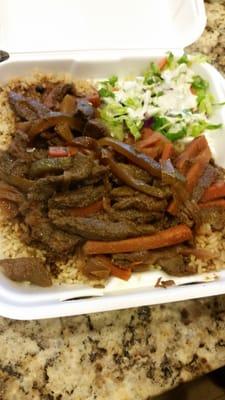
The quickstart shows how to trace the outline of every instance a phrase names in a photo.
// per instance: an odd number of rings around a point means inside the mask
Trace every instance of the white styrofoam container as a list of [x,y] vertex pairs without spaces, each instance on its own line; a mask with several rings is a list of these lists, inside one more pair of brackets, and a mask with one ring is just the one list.
[[[66,72],[77,78],[104,78],[114,73],[122,77],[132,74],[137,75],[146,68],[150,60],[159,60],[169,49],[178,55],[182,54],[184,47],[198,38],[206,25],[203,0],[141,0],[132,2],[127,0],[109,2],[101,0],[63,0],[41,0],[37,2],[8,0],[1,2],[0,9],[1,18],[0,27],[0,48],[10,52],[10,59],[0,64],[0,85],[15,77],[25,77],[37,69],[43,72]],[[14,283],[0,273],[0,315],[17,319],[34,319],[73,315],[147,305],[157,304],[202,297],[225,293],[225,269],[219,272],[180,278],[172,278],[161,271],[135,273],[127,283],[112,277],[103,290],[82,285],[66,285],[43,288]],[[225,101],[225,84],[222,77],[215,68],[208,64],[194,66],[197,72],[210,81],[211,89],[218,102]],[[216,133],[206,133],[214,158],[218,164],[225,167],[225,158],[223,149],[225,145],[225,134],[222,130]],[[174,279],[176,285],[166,289],[154,287],[160,276],[163,280]],[[225,113],[222,108],[217,108],[212,120],[225,124]]]

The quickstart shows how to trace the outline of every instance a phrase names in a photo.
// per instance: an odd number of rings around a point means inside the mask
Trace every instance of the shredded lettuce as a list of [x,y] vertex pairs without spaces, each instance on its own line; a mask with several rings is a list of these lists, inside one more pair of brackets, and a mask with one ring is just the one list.
[[209,87],[209,83],[199,75],[195,75],[194,77],[193,75],[192,85],[191,83],[192,88],[196,90],[197,91],[202,91],[206,92],[207,91]]
[[124,119],[124,115],[127,115],[127,109],[118,103],[114,102],[112,102],[103,107],[100,111],[101,117],[102,118],[106,121],[111,122],[115,120],[117,121],[121,121]]
[[177,65],[178,63],[179,65],[184,63],[185,64],[190,65],[190,61],[188,56],[187,54],[183,54],[177,61]]
[[156,63],[152,62],[151,62],[149,67],[147,71],[145,72],[144,77],[144,84],[148,85],[152,85],[158,82],[160,82],[164,79],[162,79],[160,70]]
[[138,97],[134,97],[132,98],[130,97],[128,98],[124,101],[123,102],[124,105],[131,108],[136,109],[137,109],[142,106],[141,105],[140,99],[136,98]]
[[205,95],[199,98],[199,95],[198,98],[198,103],[199,111],[208,115],[209,116],[212,114],[213,110],[213,104],[215,100],[214,96],[209,92],[208,91]]
[[213,124],[209,123],[206,121],[198,121],[200,122],[196,122],[187,126],[187,135],[189,136],[196,137],[198,136],[206,130],[216,130],[222,127],[222,124]]
[[99,90],[98,89],[99,96],[103,98],[110,97],[115,98],[115,94],[114,94],[113,90],[118,80],[118,77],[114,75],[107,80],[100,82],[100,86],[101,86]]
[[[151,62],[143,75],[136,78],[130,78],[126,80],[119,80],[117,76],[113,75],[106,80],[97,82],[98,91],[102,101],[101,107],[99,108],[100,116],[107,126],[112,136],[122,141],[128,131],[137,141],[141,136],[141,129],[145,120],[151,119],[151,128],[156,131],[160,132],[172,141],[180,139],[186,136],[196,137],[208,129],[217,129],[222,126],[219,124],[211,124],[208,118],[213,113],[213,107],[225,104],[225,103],[216,103],[214,98],[210,90],[209,82],[201,76],[194,73],[190,68],[195,63],[205,62],[206,58],[201,54],[190,56],[185,53],[179,57],[175,57],[173,53],[169,52],[165,64],[161,70],[157,63]],[[159,96],[165,96],[168,98],[167,102]],[[178,100],[171,97],[174,96],[179,96],[179,102]],[[184,84],[184,90],[181,88]]]
[[178,119],[173,123],[166,118],[162,116],[158,115],[153,118],[153,122],[152,126],[153,130],[159,131],[161,133],[169,139],[169,140],[174,141],[182,138],[187,135],[186,134],[186,126],[184,123],[180,122],[180,119]]
[[106,124],[112,136],[120,140],[124,138],[125,133],[123,127],[124,122],[130,132],[134,137],[137,141],[141,136],[140,131],[143,125],[143,121],[139,119],[133,119],[129,117],[127,112],[127,108],[115,102],[108,104],[104,107],[100,109],[100,116]]
[[115,87],[117,82],[118,82],[118,77],[115,75],[113,75],[109,78],[108,82],[109,80],[109,84],[113,87]]
[[174,56],[172,52],[168,52],[167,54],[168,54],[167,58],[167,62],[166,66],[167,68],[172,70],[172,69],[176,68],[177,64],[177,63]]
[[158,131],[168,138],[169,140],[174,141],[182,138],[188,136],[197,137],[206,130],[216,130],[222,127],[222,124],[212,124],[205,120],[201,120],[196,122],[190,123],[186,123],[179,115],[174,121],[174,123],[170,121],[166,118],[160,115],[157,115],[153,117],[152,129]]
[[143,122],[139,120],[133,120],[130,118],[126,118],[125,121],[127,127],[132,135],[134,136],[135,140],[137,140],[141,138],[141,134],[140,131],[143,125]]
[[173,131],[172,127],[171,130],[167,131],[165,134],[165,135],[169,140],[173,142],[174,141],[184,138],[186,135],[186,128],[185,127],[181,128],[181,129],[177,131]]
[[204,79],[200,76],[199,75],[195,75],[192,81],[191,86],[197,96],[197,100],[198,106],[199,111],[206,114],[207,115],[211,115],[213,110],[213,104],[215,101],[214,97],[209,91],[209,82]]
[[166,128],[170,127],[171,123],[167,118],[160,115],[155,115],[153,119],[152,128],[153,130],[162,132],[162,133],[164,132]]
[[102,87],[99,91],[98,94],[99,92],[100,97],[110,97],[115,98],[115,94],[106,87]]

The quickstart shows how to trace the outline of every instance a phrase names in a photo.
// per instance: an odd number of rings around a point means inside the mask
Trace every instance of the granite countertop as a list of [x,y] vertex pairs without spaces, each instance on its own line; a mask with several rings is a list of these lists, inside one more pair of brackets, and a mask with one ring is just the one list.
[[[165,305],[96,314],[85,316],[23,322],[0,318],[0,400],[23,400],[28,399],[45,400],[149,400],[155,395],[225,364],[225,296],[201,300],[197,300]],[[219,2],[206,3],[208,18],[207,28],[197,43],[189,48],[207,54],[220,70],[225,72],[225,1]]]

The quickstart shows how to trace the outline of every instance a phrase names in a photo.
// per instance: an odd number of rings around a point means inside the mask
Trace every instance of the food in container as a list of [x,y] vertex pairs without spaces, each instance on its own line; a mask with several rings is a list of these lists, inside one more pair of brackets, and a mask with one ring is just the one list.
[[[64,271],[68,262],[71,270],[79,270],[80,277],[104,281],[112,275],[127,281],[133,272],[153,266],[160,268],[170,275],[177,276],[191,275],[199,272],[197,261],[202,260],[205,271],[217,269],[219,255],[206,246],[198,246],[199,239],[205,243],[204,235],[198,235],[198,231],[203,231],[205,224],[213,232],[222,232],[225,215],[223,198],[225,193],[224,171],[215,165],[206,138],[200,134],[210,129],[217,131],[223,124],[213,124],[210,119],[215,107],[219,106],[209,89],[209,82],[192,70],[192,65],[199,61],[199,57],[190,57],[184,55],[177,59],[170,53],[157,63],[152,62],[142,76],[120,79],[115,75],[105,80],[77,82],[52,81],[43,76],[40,81],[27,83],[22,80],[9,84],[3,91],[11,111],[14,125],[6,147],[0,154],[0,206],[3,222],[13,230],[17,229],[17,237],[26,252],[33,252],[33,257],[8,258],[0,262],[2,269],[9,278],[16,281],[26,281],[42,286],[50,286],[53,280],[67,283]],[[179,151],[176,146],[177,141],[184,138],[193,139]],[[14,248],[9,246],[9,257]]]
[[[91,288],[82,284],[58,286],[55,282],[51,288],[38,288],[37,286],[14,283],[1,275],[1,301],[3,314],[20,318],[34,318],[50,316],[75,314],[84,312],[99,311],[169,301],[214,294],[223,293],[223,271],[211,273],[192,275],[188,277],[176,277],[170,278],[161,269],[149,272],[135,272],[127,282],[116,278],[110,279],[105,285]],[[73,79],[106,80],[115,74],[121,79],[139,76],[149,65],[149,61],[161,62],[165,54],[164,50],[140,51],[127,50],[121,51],[95,52],[71,52],[58,54],[50,53],[46,56],[40,53],[23,55],[19,54],[11,55],[10,59],[1,65],[2,83],[6,84],[11,78],[16,76],[23,81],[36,67],[45,74],[52,73],[67,72],[72,73]],[[213,159],[219,165],[224,167],[224,158],[221,150],[224,142],[223,132],[219,125],[224,122],[224,116],[222,108],[216,107],[209,123],[218,126],[217,130],[205,133]],[[182,16],[184,12],[186,22],[190,20],[192,28],[192,39],[197,37],[204,25],[204,15],[200,2],[192,2],[191,6],[176,8],[174,16]],[[210,91],[215,96],[216,102],[220,103],[224,101],[223,79],[213,68],[206,64],[194,67],[195,73],[209,81]],[[191,40],[184,27],[181,46],[180,45],[181,35],[173,35],[174,31],[181,25],[173,23],[173,31],[169,23],[169,33],[166,38],[159,33],[156,47],[180,47]],[[218,237],[205,226],[202,232],[214,250]],[[169,280],[174,282],[174,286],[169,289],[154,288],[159,278],[164,282]],[[216,278],[220,280],[211,283],[178,287],[184,284],[209,280],[215,280]],[[71,264],[64,269],[65,274],[64,279],[70,279],[68,273],[71,269]],[[198,259],[198,270],[202,272],[205,263]],[[81,299],[65,302],[66,299],[80,298],[91,295],[91,299]],[[173,37],[179,39],[177,43],[167,44]],[[14,234],[14,243],[16,243],[17,233],[10,230],[9,234]],[[182,56],[182,51],[176,51],[178,58]],[[77,277],[76,272],[70,282],[73,283]],[[114,34],[115,43],[123,43],[117,41],[117,35]],[[143,39],[141,47],[147,47]],[[103,39],[107,41],[107,30]],[[165,17],[174,14],[172,13],[165,13]],[[136,42],[129,40],[133,47]],[[111,146],[103,144],[106,149]],[[20,256],[26,257],[27,253]],[[222,260],[219,267],[223,266]],[[148,46],[152,47],[152,41]],[[54,155],[55,149],[51,149]],[[64,153],[69,150],[63,149]],[[205,236],[208,231],[209,236]],[[41,259],[41,254],[37,254]]]

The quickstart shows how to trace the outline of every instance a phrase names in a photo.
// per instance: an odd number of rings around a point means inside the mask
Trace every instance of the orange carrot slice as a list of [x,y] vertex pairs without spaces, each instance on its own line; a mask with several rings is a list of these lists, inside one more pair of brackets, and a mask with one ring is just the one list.
[[142,152],[152,158],[155,159],[159,157],[162,151],[161,147],[159,146],[153,146],[155,147],[146,148],[142,149]]
[[161,160],[165,161],[166,160],[170,159],[172,156],[174,152],[173,144],[171,143],[166,143],[163,150],[161,158]]
[[223,181],[219,181],[207,188],[203,195],[201,199],[201,202],[205,202],[216,199],[225,197],[225,182]]
[[158,63],[158,66],[160,70],[163,70],[166,65],[168,61],[167,57],[162,58]]
[[208,144],[206,139],[204,135],[202,135],[192,141],[182,153],[181,153],[176,162],[176,166],[178,170],[182,173],[183,173],[183,169],[187,161],[188,161],[194,158],[203,150],[208,147]]
[[154,131],[150,128],[142,128],[141,133],[142,137],[141,135],[141,140],[145,140],[149,138],[151,135],[155,133],[155,131]]
[[190,228],[183,224],[180,224],[149,236],[145,236],[117,241],[106,242],[100,241],[87,241],[83,248],[85,254],[110,254],[124,252],[132,252],[142,250],[147,250],[154,249],[171,246],[192,239],[192,232]]
[[167,212],[174,216],[177,215],[178,207],[177,203],[174,198],[169,205],[167,209]]
[[199,179],[203,173],[212,156],[209,147],[207,146],[196,158],[196,162],[192,165],[187,174],[187,189],[189,193],[192,193],[194,188],[197,184]]
[[204,208],[217,207],[224,207],[225,209],[225,200],[221,199],[219,200],[210,201],[205,203],[200,203],[198,204],[200,208]]
[[111,267],[111,275],[112,275],[119,278],[128,281],[131,276],[132,272],[131,268],[123,269],[116,266],[112,264]]
[[131,268],[129,268],[123,269],[113,264],[110,259],[106,256],[102,255],[99,255],[98,257],[107,268],[111,271],[111,275],[112,275],[119,278],[123,280],[128,280],[130,277],[132,273],[132,272]]

